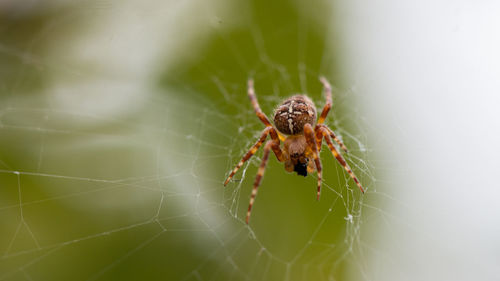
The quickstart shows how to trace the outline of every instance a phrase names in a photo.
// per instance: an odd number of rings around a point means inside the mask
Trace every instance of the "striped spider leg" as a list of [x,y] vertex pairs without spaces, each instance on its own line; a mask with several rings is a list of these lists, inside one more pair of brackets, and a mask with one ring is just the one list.
[[318,145],[318,150],[321,150],[323,137],[321,131],[317,129],[322,126],[328,130],[330,135],[345,152],[348,153],[348,149],[343,143],[335,134],[330,128],[323,124],[332,106],[332,89],[330,83],[324,77],[320,77],[320,80],[323,85],[324,91],[325,91],[326,101],[325,105],[323,109],[320,117],[315,127],[316,137],[316,141]]
[[269,140],[266,144],[264,148],[263,158],[262,159],[254,182],[250,200],[245,220],[248,225],[249,221],[249,220],[251,213],[252,208],[257,194],[258,188],[260,185],[261,180],[265,172],[265,169],[268,161],[269,155],[271,148],[276,154],[276,150],[282,151],[281,150],[279,144],[273,140]]
[[248,80],[248,95],[257,116],[266,126],[259,139],[242,158],[224,182],[224,186],[226,186],[235,174],[245,162],[249,160],[257,151],[266,139],[269,134],[272,140],[269,140],[264,147],[264,154],[255,179],[246,218],[246,223],[248,224],[253,204],[262,178],[264,174],[271,148],[279,161],[283,163],[284,159],[283,153],[280,147],[280,141],[279,136],[267,117],[261,110],[257,100],[253,86],[253,80]]
[[306,141],[311,152],[313,157],[318,177],[317,190],[317,200],[319,200],[320,196],[322,177],[322,168],[321,161],[319,158],[319,154],[317,144],[315,141],[314,136],[314,132],[312,126],[309,124],[305,124],[304,129],[304,133],[306,140]]
[[321,149],[323,137],[325,139],[329,148],[333,155],[337,160],[344,168],[355,182],[358,186],[362,193],[364,193],[364,189],[350,167],[345,160],[339,153],[332,143],[331,138],[333,138],[342,149],[346,152],[348,152],[347,148],[339,138],[335,134],[329,127],[323,124],[332,106],[332,91],[331,86],[328,81],[324,77],[320,77],[320,80],[323,85],[326,97],[326,103],[323,109],[320,117],[315,127],[316,142],[320,151]]
[[[248,161],[258,150],[267,137],[273,130],[276,135],[276,133],[273,127],[266,127],[263,131],[259,139],[248,151],[242,158],[235,167],[227,178],[224,183],[224,186],[226,186],[236,173],[246,161]],[[277,143],[277,146],[272,147],[275,154],[279,161],[282,162],[283,156],[281,150],[279,146],[279,139],[274,139],[273,142]]]
[[330,137],[330,133],[327,127],[325,126],[321,126],[317,129],[324,138],[329,148],[333,155],[336,159],[344,168],[354,181],[357,185],[362,193],[364,193],[365,192],[362,186],[354,173],[343,157],[342,157],[334,146]]

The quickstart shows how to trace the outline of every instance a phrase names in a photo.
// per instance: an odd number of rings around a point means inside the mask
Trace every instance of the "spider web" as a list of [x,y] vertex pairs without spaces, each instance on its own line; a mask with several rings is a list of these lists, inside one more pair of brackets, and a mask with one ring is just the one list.
[[[367,218],[364,200],[354,183],[324,145],[321,154],[324,170],[323,188],[320,202],[315,201],[315,176],[304,178],[285,172],[282,165],[271,156],[248,226],[244,221],[253,179],[260,161],[261,151],[246,163],[227,187],[221,185],[228,172],[254,142],[263,128],[246,97],[246,78],[255,77],[257,96],[262,108],[268,115],[283,98],[297,92],[309,94],[320,110],[325,102],[318,76],[325,74],[334,86],[334,107],[326,122],[343,140],[351,151],[345,157],[367,190],[365,197],[373,196],[375,179],[365,118],[355,102],[360,95],[352,85],[344,85],[339,71],[340,47],[332,43],[339,36],[329,22],[314,20],[319,15],[327,16],[326,11],[284,2],[274,4],[261,16],[262,2],[238,8],[229,3],[202,4],[196,1],[150,2],[138,4],[132,2],[92,1],[69,5],[53,2],[47,7],[6,4],[4,9],[13,15],[0,43],[0,56],[7,61],[10,69],[1,81],[0,134],[0,280],[136,280],[140,279],[185,280],[324,280],[367,279],[363,224]],[[266,21],[274,14],[282,23],[277,27]],[[236,17],[232,14],[239,8],[248,11]],[[322,2],[319,7],[330,7]]]

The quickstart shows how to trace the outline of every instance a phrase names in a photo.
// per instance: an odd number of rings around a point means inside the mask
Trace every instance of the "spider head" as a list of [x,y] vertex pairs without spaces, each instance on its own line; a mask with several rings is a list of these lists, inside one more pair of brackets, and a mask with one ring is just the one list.
[[294,167],[294,171],[299,175],[301,175],[305,177],[307,176],[308,158],[306,157],[305,156],[303,152],[301,153],[293,153],[290,155],[291,161],[292,162]]
[[298,163],[294,165],[294,171],[297,172],[298,175],[301,175],[305,177],[307,176],[307,163],[302,163],[298,162]]

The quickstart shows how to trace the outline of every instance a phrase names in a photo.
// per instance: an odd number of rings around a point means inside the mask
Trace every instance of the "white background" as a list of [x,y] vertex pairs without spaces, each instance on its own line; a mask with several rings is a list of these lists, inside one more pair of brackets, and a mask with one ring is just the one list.
[[500,191],[498,183],[500,140],[500,1],[350,1],[337,6],[335,23],[341,22],[345,38],[344,47],[349,54],[344,63],[349,69],[349,75],[361,98],[357,101],[362,103],[375,133],[377,158],[396,160],[393,162],[380,162],[386,181],[379,183],[378,189],[392,199],[392,204],[380,208],[386,211],[384,221],[377,230],[379,239],[370,246],[375,249],[371,258],[369,279],[378,280],[500,280],[500,208],[498,202]]

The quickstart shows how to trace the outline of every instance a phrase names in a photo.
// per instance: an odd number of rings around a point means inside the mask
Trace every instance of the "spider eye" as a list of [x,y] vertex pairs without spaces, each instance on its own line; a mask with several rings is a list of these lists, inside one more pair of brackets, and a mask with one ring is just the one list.
[[295,173],[296,171],[298,175],[301,175],[305,177],[307,176],[307,163],[302,163],[298,162],[300,163],[295,164],[294,169]]

